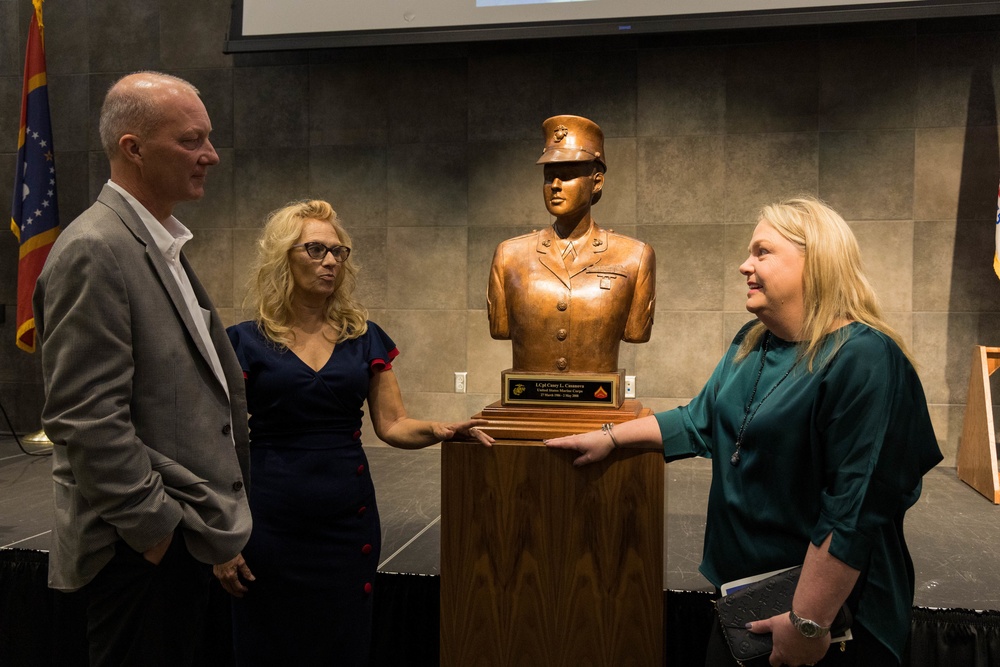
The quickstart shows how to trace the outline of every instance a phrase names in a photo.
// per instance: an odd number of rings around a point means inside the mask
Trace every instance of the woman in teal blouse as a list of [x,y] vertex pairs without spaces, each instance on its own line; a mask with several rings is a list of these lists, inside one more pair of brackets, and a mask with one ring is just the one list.
[[[770,665],[898,665],[908,638],[915,574],[903,535],[903,515],[919,498],[922,475],[941,460],[921,384],[900,337],[883,321],[877,299],[863,271],[856,239],[839,214],[817,200],[802,197],[764,208],[740,271],[748,279],[747,309],[758,318],[742,328],[703,389],[688,406],[589,433],[550,440],[546,445],[579,451],[578,466],[605,458],[614,447],[663,448],[666,461],[695,456],[711,457],[713,473],[701,572],[717,587],[726,582],[802,563],[803,569],[791,611],[754,623],[751,631],[774,634]],[[854,613],[853,635],[844,652],[830,648],[829,626],[844,602]],[[710,643],[707,665],[734,664],[716,630]]]

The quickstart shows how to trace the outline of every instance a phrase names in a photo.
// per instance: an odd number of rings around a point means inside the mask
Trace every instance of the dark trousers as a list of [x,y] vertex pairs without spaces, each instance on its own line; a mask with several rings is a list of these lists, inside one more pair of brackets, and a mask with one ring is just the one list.
[[[852,627],[853,639],[844,643],[843,652],[840,643],[831,645],[825,657],[816,663],[816,667],[889,667],[900,664],[899,660],[880,642],[863,627],[855,623]],[[705,667],[733,667],[738,664],[730,652],[725,642],[718,617],[714,614],[714,624],[708,642]],[[767,656],[752,661],[744,662],[745,667],[768,667],[769,663]]]
[[188,553],[181,534],[176,534],[167,552],[158,565],[153,565],[121,541],[116,544],[114,557],[93,580],[73,595],[80,595],[85,608],[90,667],[157,666],[181,667],[197,665],[205,653],[205,637],[210,587],[213,578],[210,566],[197,561]]

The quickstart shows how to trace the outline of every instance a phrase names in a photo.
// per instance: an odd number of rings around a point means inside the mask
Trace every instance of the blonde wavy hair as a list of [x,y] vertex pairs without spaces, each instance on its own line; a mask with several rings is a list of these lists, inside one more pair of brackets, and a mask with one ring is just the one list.
[[[305,200],[291,203],[269,215],[257,242],[257,253],[252,269],[244,305],[245,310],[252,312],[254,320],[268,339],[287,348],[294,338],[291,328],[293,321],[292,305],[294,284],[289,264],[289,252],[300,237],[306,220],[318,220],[330,223],[343,246],[352,247],[351,239],[330,204],[321,200]],[[353,298],[358,268],[350,255],[337,274],[334,292],[326,303],[326,318],[337,331],[337,339],[330,342],[338,343],[363,335],[367,328],[368,311]]]
[[[803,339],[800,343],[800,359],[808,359],[808,368],[811,372],[825,337],[832,331],[839,320],[845,319],[862,323],[890,337],[913,364],[912,359],[901,337],[884,321],[880,302],[865,273],[857,240],[850,228],[840,215],[826,204],[812,197],[802,196],[766,206],[760,211],[759,220],[768,222],[780,235],[804,251],[803,285],[804,305]],[[736,355],[737,362],[746,357],[767,330],[763,323],[757,322],[747,333]],[[836,331],[837,337],[829,351],[818,363],[822,365],[829,361],[846,339],[847,329],[843,327]]]

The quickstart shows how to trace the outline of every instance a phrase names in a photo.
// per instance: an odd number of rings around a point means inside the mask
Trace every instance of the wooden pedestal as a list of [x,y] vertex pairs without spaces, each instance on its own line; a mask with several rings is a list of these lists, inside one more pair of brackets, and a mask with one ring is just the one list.
[[997,449],[995,436],[990,377],[1000,366],[1000,348],[974,346],[973,350],[968,393],[962,436],[958,452],[957,472],[960,479],[970,485],[995,504],[1000,504],[1000,479],[998,475]]
[[548,449],[538,441],[507,441],[486,449],[477,443],[445,442],[442,446],[441,622],[441,665],[446,667],[546,665],[646,666],[663,664],[663,455],[658,451],[617,450],[602,462],[574,469],[574,452]]

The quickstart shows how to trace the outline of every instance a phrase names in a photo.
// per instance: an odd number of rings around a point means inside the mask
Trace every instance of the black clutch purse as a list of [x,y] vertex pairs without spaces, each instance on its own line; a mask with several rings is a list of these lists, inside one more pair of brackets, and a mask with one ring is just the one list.
[[[772,634],[755,634],[745,628],[747,623],[762,620],[791,610],[793,597],[801,571],[801,565],[746,585],[716,601],[716,607],[725,641],[734,658],[738,661],[750,660],[769,655],[772,650]],[[849,630],[852,618],[846,605],[841,608],[831,628],[832,640],[842,642],[849,639]]]

